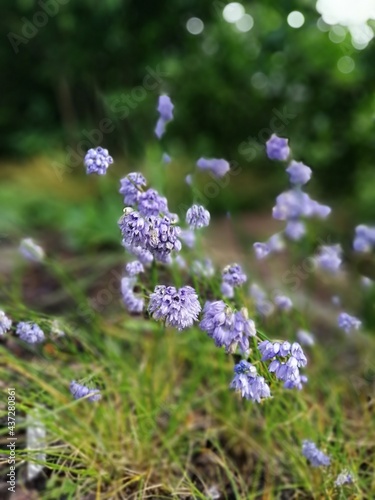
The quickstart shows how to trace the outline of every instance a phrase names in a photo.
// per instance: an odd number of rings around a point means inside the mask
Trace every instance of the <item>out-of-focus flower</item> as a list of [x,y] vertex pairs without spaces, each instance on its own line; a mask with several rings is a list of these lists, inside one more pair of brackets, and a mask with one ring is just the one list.
[[372,286],[374,282],[374,281],[367,277],[363,276],[361,278],[361,285],[366,288],[368,288]]
[[161,95],[158,101],[158,105],[157,109],[160,115],[155,128],[155,132],[156,136],[160,139],[164,134],[167,123],[173,119],[173,111],[174,107],[169,96],[165,95]]
[[345,312],[341,312],[338,316],[338,320],[337,318],[339,328],[343,329],[347,334],[351,333],[354,330],[359,330],[362,324],[362,322],[357,318],[353,316],[352,316]]
[[193,179],[191,174],[187,174],[189,175],[186,175],[185,180],[186,184],[190,186],[192,185]]
[[313,346],[315,343],[315,338],[313,334],[305,330],[301,329],[297,331],[297,338],[298,342],[302,345],[309,346]]
[[40,327],[34,323],[30,322],[19,322],[16,328],[16,334],[24,341],[30,344],[41,343],[44,341],[45,337],[44,333]]
[[144,266],[148,266],[155,259],[150,251],[139,246],[133,246],[126,243],[125,239],[122,239],[122,244],[127,251],[136,257],[138,261],[142,263]]
[[247,281],[247,276],[243,271],[240,265],[236,263],[227,266],[223,269],[222,274],[223,283],[224,282],[234,287],[240,286]]
[[362,224],[355,227],[355,236],[354,240],[353,245],[354,250],[358,252],[370,252],[374,248],[375,244],[375,227]]
[[97,401],[101,399],[101,395],[100,391],[101,390],[88,388],[87,386],[80,384],[74,380],[70,383],[70,391],[74,398],[75,399],[80,399],[85,397],[88,396],[87,398],[89,401],[93,402]]
[[186,217],[186,221],[188,225],[189,225],[191,229],[197,229],[208,226],[210,221],[210,213],[203,206],[197,205],[193,205],[187,210]]
[[291,184],[302,185],[307,183],[310,179],[312,174],[311,168],[305,165],[301,162],[292,161],[286,171],[289,175]]
[[255,242],[253,245],[253,247],[255,252],[256,258],[260,260],[263,259],[269,255],[270,251],[269,245],[266,243],[259,242]]
[[163,163],[168,164],[172,161],[170,155],[166,154],[168,153],[163,153],[162,158]]
[[202,260],[194,260],[192,263],[192,271],[195,275],[208,278],[208,277],[212,277],[215,273],[215,269],[212,260],[208,258],[206,258]]
[[178,290],[172,286],[158,285],[150,296],[148,310],[154,319],[165,321],[166,326],[171,326],[176,327],[179,331],[192,326],[195,321],[197,321],[201,308],[196,292],[191,286],[184,286]]
[[212,172],[216,177],[223,177],[230,169],[230,165],[226,160],[222,159],[212,159],[200,158],[196,164],[201,170],[208,170]]
[[306,217],[308,218],[316,216],[320,218],[326,218],[331,211],[330,207],[323,205],[312,199],[305,193],[298,189],[294,189],[284,192],[277,196],[275,205],[272,212],[274,218],[278,220],[296,220],[302,217]]
[[269,159],[273,160],[286,161],[290,153],[290,149],[288,145],[288,139],[279,137],[274,133],[266,143],[266,152]]
[[296,241],[300,240],[306,233],[306,228],[305,224],[301,221],[297,220],[289,220],[285,228],[284,232],[289,239]]
[[136,277],[124,277],[121,281],[121,290],[124,304],[128,311],[132,313],[142,313],[144,306],[144,299],[134,292],[134,288],[136,284]]
[[235,375],[230,385],[231,388],[241,393],[241,396],[251,401],[260,403],[261,400],[271,397],[270,389],[264,378],[258,375],[255,367],[245,360],[241,360],[234,368]]
[[189,229],[182,229],[180,232],[179,236],[180,240],[182,240],[187,247],[192,248],[195,246],[196,237],[194,231]]
[[234,288],[230,284],[226,282],[222,282],[221,287],[220,289],[223,296],[227,298],[233,298],[234,296]]
[[338,244],[334,245],[325,245],[321,247],[318,255],[314,259],[315,264],[321,269],[327,271],[331,273],[336,273],[339,271],[342,261],[342,250],[341,245]]
[[136,260],[131,262],[126,265],[126,270],[129,276],[132,277],[144,272],[144,267],[141,262],[140,262]]
[[85,156],[84,160],[84,164],[86,168],[86,174],[92,174],[105,175],[109,166],[109,165],[113,163],[113,158],[109,155],[108,150],[101,147],[94,148],[89,149]]
[[4,311],[0,310],[0,337],[6,333],[10,329],[12,325],[12,321],[6,316]]
[[137,204],[142,191],[142,186],[146,186],[147,183],[145,177],[141,173],[137,172],[131,172],[127,176],[120,180],[121,186],[119,191],[124,197],[124,204],[128,206],[134,206]]
[[260,260],[263,259],[272,253],[280,252],[285,248],[285,244],[279,232],[270,237],[268,241],[264,243],[258,242],[254,243],[253,246],[255,252],[256,258]]
[[321,451],[317,448],[314,442],[308,440],[304,440],[302,447],[302,454],[308,459],[310,463],[313,467],[326,466],[330,466],[330,457],[326,455]]
[[336,485],[334,486],[340,487],[344,485],[345,484],[352,484],[354,481],[354,479],[352,475],[349,471],[345,469],[338,475],[334,483]]
[[45,257],[45,253],[42,247],[36,244],[32,238],[26,238],[21,241],[19,248],[20,252],[24,258],[30,261],[37,262],[42,262]]
[[288,311],[292,309],[293,305],[292,301],[289,297],[280,295],[276,295],[274,298],[274,302],[277,308],[281,310]]

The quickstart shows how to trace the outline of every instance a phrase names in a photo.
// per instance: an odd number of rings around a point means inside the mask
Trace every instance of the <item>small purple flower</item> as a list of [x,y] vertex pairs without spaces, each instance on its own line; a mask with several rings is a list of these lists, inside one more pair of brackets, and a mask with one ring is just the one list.
[[286,171],[290,177],[290,183],[298,185],[303,185],[307,183],[311,178],[312,172],[311,168],[305,165],[301,162],[297,162],[293,160],[290,164]]
[[362,322],[357,318],[348,314],[349,313],[343,312],[338,315],[338,320],[337,318],[339,328],[343,329],[348,335],[350,333],[354,330],[359,330],[362,324]]
[[186,221],[188,225],[189,225],[191,229],[197,229],[208,226],[210,221],[210,214],[203,206],[197,205],[193,205],[187,210],[186,217]]
[[338,244],[334,245],[327,245],[321,247],[318,255],[314,259],[315,264],[321,269],[327,271],[331,273],[337,273],[340,269],[342,261],[342,250],[341,245]]
[[358,252],[365,253],[370,252],[373,248],[375,244],[375,227],[367,226],[362,224],[355,227],[355,236],[354,240],[353,245],[354,250]]
[[233,298],[234,296],[234,288],[230,284],[226,282],[222,282],[220,289],[223,296],[227,298]]
[[26,238],[21,241],[19,248],[21,255],[26,259],[33,262],[42,262],[45,257],[45,253],[42,247],[36,244],[32,238]]
[[273,218],[280,220],[287,220],[291,219],[294,220],[304,216],[311,216],[312,211],[311,200],[307,194],[297,189],[293,189],[288,191],[284,192],[277,196],[276,200],[276,204],[273,210]]
[[159,97],[157,110],[158,110],[160,116],[158,120],[156,125],[155,132],[156,136],[160,139],[164,135],[166,124],[173,119],[173,111],[174,107],[168,95],[162,95]]
[[201,308],[196,292],[192,287],[188,286],[183,287],[178,290],[172,286],[158,285],[150,296],[148,310],[154,319],[165,321],[166,326],[175,326],[178,330],[182,330],[191,327],[198,318]]
[[234,318],[232,329],[232,339],[231,343],[227,346],[227,350],[231,352],[235,352],[238,344],[240,351],[243,355],[248,355],[250,346],[249,345],[249,338],[256,336],[256,330],[254,321],[248,318],[248,312],[246,308],[243,308],[235,313]]
[[302,447],[302,453],[309,461],[313,467],[326,466],[330,466],[330,458],[317,448],[314,442],[308,440],[304,440]]
[[173,260],[173,261],[177,266],[178,268],[182,270],[187,269],[187,265],[186,261],[182,256],[178,254],[178,256],[177,254]]
[[129,244],[123,239],[122,244],[127,251],[136,257],[138,261],[142,263],[144,266],[148,266],[155,259],[150,251],[139,246],[133,246]]
[[4,335],[7,331],[9,331],[12,325],[12,321],[5,315],[4,311],[0,310],[0,337]]
[[113,158],[109,155],[108,150],[101,147],[97,147],[96,149],[90,148],[87,153],[85,157],[84,162],[86,169],[86,174],[92,174],[105,175],[109,166],[109,165],[113,163]]
[[265,300],[267,296],[265,292],[258,284],[254,283],[249,287],[249,295],[256,301],[260,301]]
[[202,170],[208,170],[212,172],[216,177],[223,177],[230,169],[230,165],[226,160],[222,159],[207,159],[202,157],[197,161],[196,165]]
[[121,290],[124,304],[128,311],[132,313],[142,313],[144,306],[144,299],[135,293],[134,294],[134,289],[136,282],[136,278],[124,277],[121,281]]
[[162,157],[162,161],[164,164],[168,164],[172,161],[170,156],[167,153],[163,153]]
[[274,297],[274,301],[277,308],[281,310],[288,311],[292,309],[293,305],[293,304],[290,298],[286,296],[278,295]]
[[301,329],[297,331],[297,338],[298,342],[302,345],[309,346],[313,346],[315,343],[315,339],[313,334],[305,330]]
[[260,260],[264,259],[266,257],[270,254],[270,249],[268,243],[256,242],[253,244],[254,251],[257,259]]
[[144,267],[141,262],[140,262],[137,260],[131,262],[126,265],[126,270],[129,276],[132,277],[144,272]]
[[260,403],[260,400],[271,397],[270,389],[263,377],[258,376],[256,368],[248,362],[242,359],[234,368],[235,375],[230,385],[230,388],[240,392],[242,397],[251,401]]
[[187,247],[192,248],[195,246],[196,237],[194,231],[189,229],[185,229],[180,231],[179,238],[184,242]]
[[142,174],[138,172],[132,172],[120,181],[121,185],[119,192],[124,196],[124,204],[129,206],[133,206],[137,204],[142,191],[142,186],[146,186],[147,183],[146,180]]
[[285,228],[284,232],[289,239],[296,241],[300,240],[306,233],[306,228],[305,224],[301,221],[297,220],[289,220]]
[[215,342],[216,346],[220,347],[224,346],[227,347],[233,342],[233,335],[232,330],[234,319],[234,314],[231,308],[227,306],[222,300],[212,302],[208,301],[204,306],[203,311],[203,316],[199,326],[201,330],[205,331]]
[[187,174],[189,175],[186,175],[185,179],[185,183],[190,186],[192,185],[193,181],[192,175],[191,174]]
[[337,477],[334,483],[336,485],[334,486],[340,487],[344,485],[345,484],[352,484],[354,481],[354,479],[351,473],[347,470],[343,470]]
[[223,269],[222,273],[222,277],[223,281],[234,287],[240,286],[247,281],[247,277],[239,264],[234,263],[227,266]]
[[39,326],[34,323],[30,322],[19,322],[16,328],[16,334],[24,341],[30,344],[41,343],[44,341],[45,337],[44,333]]
[[96,389],[92,389],[87,387],[84,385],[80,384],[74,380],[70,383],[70,391],[74,398],[75,399],[80,399],[86,397],[89,401],[94,402],[100,400],[101,398],[100,390]]
[[157,216],[160,214],[169,214],[167,199],[159,195],[157,191],[153,189],[149,189],[139,195],[138,202],[138,209],[140,214],[144,216]]
[[149,225],[149,231],[147,239],[147,247],[154,256],[156,260],[166,263],[170,258],[171,251],[181,251],[181,243],[178,237],[180,233],[180,227],[172,224],[170,217],[164,216],[166,217],[148,217]]
[[270,138],[266,143],[266,149],[267,155],[269,159],[273,160],[286,161],[290,153],[290,149],[288,145],[288,139],[278,137],[275,133]]

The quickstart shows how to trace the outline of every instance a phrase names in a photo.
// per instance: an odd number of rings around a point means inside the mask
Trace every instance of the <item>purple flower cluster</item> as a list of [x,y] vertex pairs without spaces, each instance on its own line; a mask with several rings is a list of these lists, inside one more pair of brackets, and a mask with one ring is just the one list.
[[226,160],[222,159],[212,159],[200,158],[196,164],[201,170],[207,170],[213,173],[217,177],[223,177],[230,169],[230,165]]
[[97,401],[101,399],[101,394],[99,390],[97,389],[93,389],[89,388],[84,385],[80,384],[74,380],[70,383],[70,391],[74,398],[75,399],[80,399],[86,397],[89,401],[93,402]]
[[311,168],[305,165],[301,162],[297,162],[293,160],[290,164],[286,171],[289,175],[289,179],[291,184],[298,185],[303,185],[307,183],[311,178],[312,172]]
[[289,389],[293,388],[302,389],[302,384],[307,383],[307,377],[300,375],[299,368],[306,366],[307,360],[300,345],[295,341],[292,345],[287,341],[281,342],[271,342],[266,340],[258,343],[258,348],[262,355],[262,361],[272,360],[268,368],[270,373],[274,372],[277,378],[284,381],[284,387]]
[[355,229],[355,236],[354,240],[353,245],[354,250],[358,252],[370,252],[374,248],[375,244],[375,227],[368,226],[361,224],[363,225],[358,225]]
[[359,330],[362,324],[360,320],[356,317],[352,316],[345,312],[341,312],[338,316],[337,320],[339,328],[343,329],[347,334],[351,333],[354,330]]
[[0,310],[0,337],[4,335],[7,331],[9,331],[12,325],[12,321],[6,316],[4,311]]
[[322,205],[316,201],[311,199],[307,193],[305,193],[299,189],[293,189],[288,191],[284,192],[277,196],[276,200],[276,204],[273,210],[273,217],[278,220],[291,220],[295,221],[302,217],[310,218],[316,216],[320,218],[326,218],[332,210],[328,206]]
[[289,311],[292,309],[293,305],[292,301],[289,297],[281,295],[276,295],[274,298],[274,302],[276,306],[279,310],[285,311]]
[[196,292],[191,286],[184,286],[178,290],[172,286],[158,285],[150,296],[148,310],[154,319],[164,321],[167,326],[176,327],[179,331],[192,326],[195,321],[197,321],[201,308]]
[[222,278],[221,291],[223,295],[228,298],[232,298],[234,295],[234,287],[240,286],[247,281],[247,277],[239,264],[232,264],[225,267],[222,272]]
[[258,375],[255,367],[245,360],[241,360],[238,364],[235,365],[234,370],[235,375],[230,385],[230,388],[240,392],[242,397],[251,401],[260,403],[261,400],[271,397],[270,389],[264,378]]
[[141,262],[140,262],[137,260],[131,262],[126,265],[126,271],[130,277],[133,277],[139,274],[144,272],[144,267]]
[[247,310],[244,308],[239,311],[235,311],[228,307],[222,300],[206,303],[203,309],[203,316],[199,326],[204,331],[215,341],[216,346],[225,348],[227,352],[235,352],[237,345],[243,354],[247,354],[249,350],[249,338],[256,336],[256,331],[254,321],[248,318]]
[[308,440],[304,440],[302,447],[302,454],[306,457],[313,467],[326,466],[330,466],[330,458],[317,448],[314,442]]
[[159,195],[157,191],[153,189],[148,189],[147,191],[143,192],[139,195],[138,202],[138,209],[140,214],[144,216],[157,216],[160,214],[169,214],[168,206],[166,198]]
[[159,118],[156,125],[155,129],[155,133],[159,140],[163,136],[165,132],[166,124],[173,119],[173,111],[174,107],[168,95],[162,95],[159,97],[157,110],[159,113]]
[[290,153],[290,149],[288,145],[288,139],[279,137],[274,133],[266,143],[266,152],[269,159],[274,160],[280,161],[284,161],[288,158]]
[[189,225],[191,229],[197,229],[208,226],[210,221],[210,214],[203,206],[197,205],[193,205],[187,210],[186,217],[186,221],[188,225]]
[[109,155],[108,150],[101,147],[97,147],[96,149],[90,148],[85,156],[84,160],[84,164],[86,168],[86,174],[92,174],[105,175],[109,166],[109,165],[113,163],[113,158]]
[[30,322],[19,322],[16,328],[16,334],[24,341],[31,344],[40,343],[44,341],[45,337],[44,333],[39,326],[34,323]]
[[134,288],[136,284],[136,277],[124,277],[121,281],[121,290],[124,304],[128,311],[132,313],[142,313],[144,306],[144,299],[136,294],[134,291]]
[[140,196],[142,192],[142,186],[146,186],[147,183],[145,177],[141,173],[137,172],[132,172],[120,181],[121,185],[119,192],[124,196],[124,204],[128,206],[135,206],[138,202]]
[[342,250],[341,245],[338,244],[334,245],[323,245],[320,249],[319,254],[313,259],[317,267],[325,271],[332,273],[337,273],[340,269],[342,261]]
[[135,246],[129,245],[123,238],[122,243],[122,244],[127,251],[136,257],[138,261],[142,263],[145,266],[147,266],[155,259],[150,251],[139,246]]
[[181,243],[178,238],[180,230],[178,226],[173,225],[169,217],[165,216],[163,217],[157,216],[143,217],[140,213],[133,210],[134,209],[127,208],[118,223],[121,230],[125,245],[129,247],[139,247],[142,249],[147,250],[153,255],[155,259],[165,263],[169,261],[172,250],[179,251],[181,248]]

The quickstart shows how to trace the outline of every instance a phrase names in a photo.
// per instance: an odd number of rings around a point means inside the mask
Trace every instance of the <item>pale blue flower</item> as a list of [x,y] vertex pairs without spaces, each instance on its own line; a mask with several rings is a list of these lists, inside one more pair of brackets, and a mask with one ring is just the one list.
[[92,389],[87,387],[84,385],[80,384],[74,380],[70,383],[70,391],[74,398],[75,399],[80,399],[86,397],[89,401],[94,402],[100,400],[101,398],[100,390],[96,389]]
[[92,148],[87,151],[84,161],[84,164],[86,168],[86,174],[92,174],[105,175],[109,166],[109,165],[113,163],[113,158],[109,155],[108,150],[101,147],[98,147],[94,149]]
[[302,447],[302,453],[309,461],[313,467],[326,466],[330,466],[330,457],[326,455],[321,451],[317,448],[314,442],[308,440],[304,440]]

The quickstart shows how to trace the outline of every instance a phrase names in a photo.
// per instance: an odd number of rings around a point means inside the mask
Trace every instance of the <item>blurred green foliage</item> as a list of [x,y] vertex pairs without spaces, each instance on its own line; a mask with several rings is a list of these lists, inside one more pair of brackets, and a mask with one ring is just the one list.
[[[353,49],[349,33],[341,43],[333,43],[329,38],[329,28],[322,32],[317,26],[318,17],[313,0],[276,2],[269,0],[242,2],[255,21],[250,32],[241,32],[223,19],[222,11],[227,2],[184,0],[134,3],[127,0],[81,0],[77,2],[66,0],[3,0],[0,24],[9,39],[0,46],[0,58],[2,65],[1,94],[4,100],[0,112],[0,146],[3,156],[64,152],[66,162],[77,161],[87,145],[100,142],[116,153],[126,155],[131,161],[141,158],[153,137],[156,97],[162,92],[169,92],[175,104],[175,120],[169,126],[161,147],[173,155],[182,154],[195,161],[200,155],[222,157],[239,163],[246,172],[261,179],[265,176],[273,194],[279,192],[285,185],[274,164],[265,159],[263,144],[272,130],[290,138],[295,157],[313,166],[318,194],[329,200],[334,195],[351,200],[359,218],[368,219],[375,215],[372,201],[375,190],[373,180],[375,96],[373,86],[375,74],[373,42],[363,51]],[[288,13],[296,8],[304,13],[306,23],[299,29],[293,29],[286,23]],[[186,28],[187,19],[194,16],[202,18],[205,28],[199,36],[191,35]],[[337,69],[337,61],[344,56],[353,57],[355,70],[345,75]],[[234,208],[246,206],[246,196],[242,194],[235,199]],[[102,127],[102,120],[108,118],[112,126]]]

